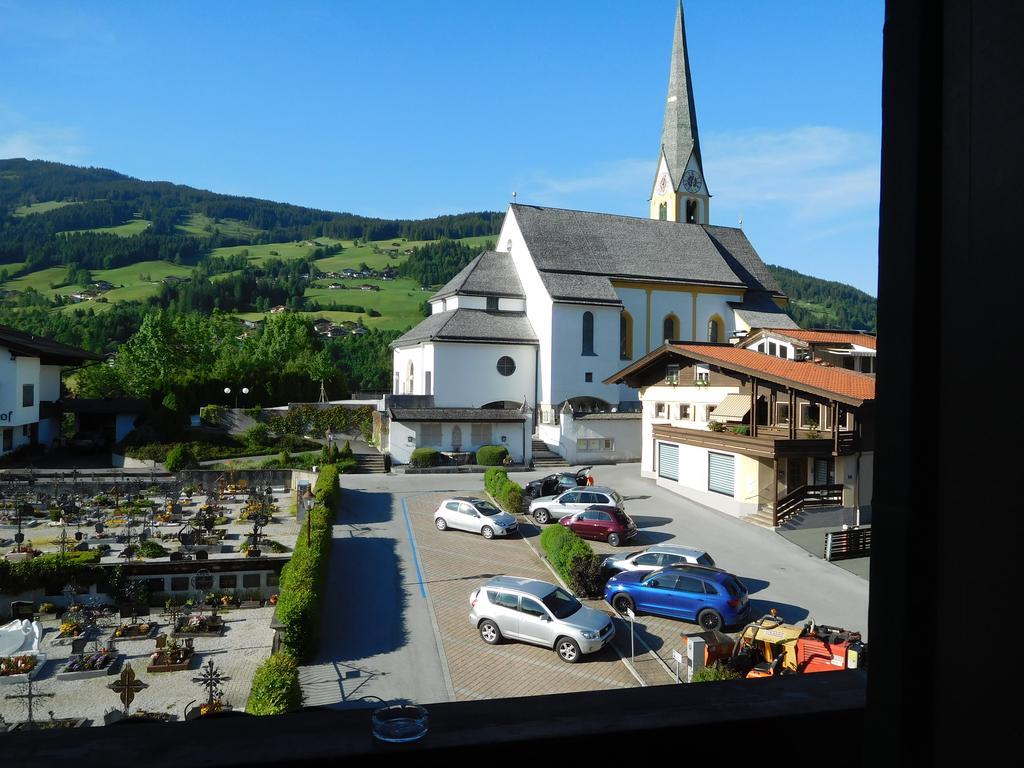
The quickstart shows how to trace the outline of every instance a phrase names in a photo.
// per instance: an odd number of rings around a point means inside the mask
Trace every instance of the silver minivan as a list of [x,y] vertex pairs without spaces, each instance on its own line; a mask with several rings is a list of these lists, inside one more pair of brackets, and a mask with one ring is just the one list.
[[470,597],[470,621],[487,644],[497,644],[503,639],[517,640],[553,649],[564,662],[577,663],[583,655],[599,651],[614,637],[615,629],[610,617],[603,612],[582,605],[579,600],[559,586],[538,580],[508,576],[496,576],[474,590]]
[[705,550],[677,545],[655,545],[643,550],[625,554],[611,554],[602,561],[602,569],[609,571],[639,571],[648,572],[675,565],[686,564],[694,564],[709,567],[715,567],[715,561]]
[[529,504],[529,512],[539,524],[544,524],[584,510],[594,505],[617,507],[624,510],[624,500],[615,490],[604,486],[581,486],[566,491],[556,496],[540,497]]

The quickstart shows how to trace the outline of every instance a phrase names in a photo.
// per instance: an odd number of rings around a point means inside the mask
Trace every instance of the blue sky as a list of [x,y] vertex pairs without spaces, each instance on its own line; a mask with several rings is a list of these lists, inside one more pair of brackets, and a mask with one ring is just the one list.
[[[388,218],[416,218],[472,210],[504,210],[514,190],[520,202],[645,216],[660,138],[676,0],[483,3],[459,0],[364,2],[20,2],[0,1],[0,157],[22,156],[110,168],[144,179],[167,180],[207,189]],[[876,293],[883,0],[851,2],[688,0],[685,11],[704,166],[712,198],[711,223],[742,227],[764,260]]]

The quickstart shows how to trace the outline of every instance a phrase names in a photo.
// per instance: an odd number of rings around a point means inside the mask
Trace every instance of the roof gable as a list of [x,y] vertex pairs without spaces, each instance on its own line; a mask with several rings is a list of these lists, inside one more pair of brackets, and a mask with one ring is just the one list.
[[525,298],[525,293],[510,254],[504,252],[484,251],[475,258],[454,277],[432,296],[431,300],[440,299],[457,294]]

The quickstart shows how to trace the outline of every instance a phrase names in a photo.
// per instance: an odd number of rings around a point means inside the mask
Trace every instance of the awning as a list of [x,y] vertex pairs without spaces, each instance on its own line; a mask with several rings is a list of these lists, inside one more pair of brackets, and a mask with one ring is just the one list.
[[728,394],[709,416],[709,419],[721,420],[722,419],[732,419],[741,420],[750,411],[750,394],[742,394],[735,393]]

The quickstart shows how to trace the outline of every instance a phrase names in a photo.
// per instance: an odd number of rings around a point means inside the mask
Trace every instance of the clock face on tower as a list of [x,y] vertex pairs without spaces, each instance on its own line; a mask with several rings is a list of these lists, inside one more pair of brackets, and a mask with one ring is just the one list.
[[682,181],[682,185],[688,192],[697,192],[701,187],[701,178],[698,172],[694,170],[688,170],[683,176]]
[[663,195],[667,193],[668,187],[668,178],[667,174],[663,172],[660,176],[657,182],[657,192],[659,195]]

